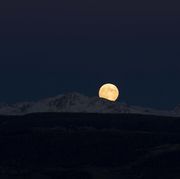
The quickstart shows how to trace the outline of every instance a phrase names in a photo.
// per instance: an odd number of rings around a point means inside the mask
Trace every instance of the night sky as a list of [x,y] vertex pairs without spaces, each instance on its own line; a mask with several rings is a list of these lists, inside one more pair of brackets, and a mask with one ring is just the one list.
[[120,101],[132,104],[160,108],[174,108],[180,101],[180,23],[180,19],[179,6],[172,1],[167,2],[149,1],[143,2],[131,0],[122,1],[108,0],[101,1],[97,0],[88,1],[82,0],[76,0],[43,1],[38,0],[29,2],[27,1],[6,1],[6,4],[0,3],[0,93],[0,102],[13,102],[31,100],[36,100],[42,98],[75,91],[90,96],[96,96],[98,92],[98,88],[104,83],[108,82],[115,83],[120,89],[121,97]]

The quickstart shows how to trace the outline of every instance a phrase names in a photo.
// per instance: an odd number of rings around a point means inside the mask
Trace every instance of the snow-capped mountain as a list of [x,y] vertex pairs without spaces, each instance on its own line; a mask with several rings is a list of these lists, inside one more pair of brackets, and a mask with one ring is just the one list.
[[180,104],[176,106],[174,110],[174,111],[176,114],[180,114]]
[[9,104],[0,104],[0,115],[22,115],[30,113],[45,112],[73,112],[94,113],[130,113],[147,114],[152,115],[173,116],[180,116],[180,107],[175,108],[175,110],[171,111],[162,111],[149,108],[145,108],[136,106],[129,106],[128,104],[124,104],[117,102],[113,102],[103,99],[101,99],[97,97],[88,97],[78,93],[67,93],[69,94],[60,95],[53,97],[41,100],[34,102],[25,102],[8,105]]

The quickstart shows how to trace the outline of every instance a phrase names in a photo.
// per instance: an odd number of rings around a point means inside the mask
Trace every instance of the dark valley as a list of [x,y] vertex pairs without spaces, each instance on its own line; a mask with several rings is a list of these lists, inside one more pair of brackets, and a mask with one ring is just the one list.
[[0,178],[5,179],[25,178],[29,179],[33,178],[53,179],[135,179],[162,179],[177,179],[180,175],[180,118],[155,116],[151,115],[129,114],[117,114],[61,113],[35,113],[22,116],[0,116],[0,146],[1,151],[0,156]]

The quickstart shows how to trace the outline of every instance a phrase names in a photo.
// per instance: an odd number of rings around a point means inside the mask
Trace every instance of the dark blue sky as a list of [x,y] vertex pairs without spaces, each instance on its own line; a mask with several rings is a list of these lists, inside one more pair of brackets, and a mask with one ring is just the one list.
[[37,0],[36,2],[5,2],[8,4],[0,4],[0,76],[1,86],[0,101],[5,102],[12,102],[24,100],[32,100],[67,92],[76,91],[86,95],[95,96],[100,85],[106,82],[111,82],[117,84],[121,91],[121,101],[126,101],[131,104],[161,108],[173,108],[176,104],[180,103],[180,85],[179,81],[180,73],[180,17],[177,5],[172,2],[157,3],[144,3],[138,4],[133,1],[119,2],[121,1],[61,1],[57,2],[53,1],[42,1]]

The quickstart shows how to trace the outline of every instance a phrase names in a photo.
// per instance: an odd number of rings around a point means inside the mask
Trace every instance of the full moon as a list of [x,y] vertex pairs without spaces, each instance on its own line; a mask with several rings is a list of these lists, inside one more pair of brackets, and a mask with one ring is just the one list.
[[99,97],[102,98],[106,99],[110,101],[116,101],[119,95],[119,91],[117,87],[113,84],[109,83],[108,83],[106,84],[105,84],[102,86],[101,87],[99,90]]

